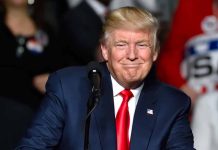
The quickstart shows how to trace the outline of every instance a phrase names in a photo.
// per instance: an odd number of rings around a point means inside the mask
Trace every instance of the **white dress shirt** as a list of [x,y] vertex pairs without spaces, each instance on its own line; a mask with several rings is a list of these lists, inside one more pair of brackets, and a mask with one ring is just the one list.
[[[133,122],[134,115],[135,111],[138,101],[140,94],[144,84],[142,84],[142,85],[135,89],[130,89],[130,90],[133,94],[134,96],[129,100],[128,105],[130,117],[129,134],[128,132],[129,138],[129,139],[131,138],[131,134]],[[117,83],[115,79],[111,76],[113,91],[114,104],[115,114],[115,118],[116,116],[123,99],[121,95],[118,94],[123,90],[124,90],[124,87],[123,87]]]

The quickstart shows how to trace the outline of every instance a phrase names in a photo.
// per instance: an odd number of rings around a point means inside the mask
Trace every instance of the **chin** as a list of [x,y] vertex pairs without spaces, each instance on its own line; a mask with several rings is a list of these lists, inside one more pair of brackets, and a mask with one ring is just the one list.
[[125,76],[126,74],[126,77],[125,78],[129,81],[136,81],[141,80],[139,74],[138,76],[137,71],[133,72],[130,72],[132,73],[126,72]]
[[126,82],[130,84],[134,84],[139,82],[140,80],[141,82],[141,79],[134,77],[129,77],[125,79]]
[[128,81],[127,85],[126,83],[126,88],[133,89],[134,89],[140,86],[142,84],[140,82],[136,81]]

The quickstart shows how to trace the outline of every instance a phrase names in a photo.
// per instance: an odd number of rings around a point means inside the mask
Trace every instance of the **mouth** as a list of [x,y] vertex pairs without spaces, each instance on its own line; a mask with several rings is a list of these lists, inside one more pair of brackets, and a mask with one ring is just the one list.
[[124,67],[133,68],[138,67],[142,64],[138,63],[133,63],[135,64],[123,64]]

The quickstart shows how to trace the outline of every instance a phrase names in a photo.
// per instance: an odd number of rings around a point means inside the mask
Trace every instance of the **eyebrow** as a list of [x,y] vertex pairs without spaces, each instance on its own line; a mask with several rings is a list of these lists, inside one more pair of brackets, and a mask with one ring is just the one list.
[[[143,42],[151,44],[150,43],[150,41],[148,40],[138,40],[140,41],[136,41],[136,43],[143,43]],[[118,41],[114,41],[114,43],[125,42],[123,43],[128,43],[128,41],[124,40],[116,40]]]
[[150,45],[150,40],[142,40],[135,42],[138,43],[144,43],[142,42],[149,43]]
[[125,43],[129,43],[125,40],[118,40],[116,41],[115,42],[115,43],[124,42]]
[[129,43],[125,40],[117,40],[119,41],[114,41],[113,45],[114,44],[115,45],[120,43],[121,45],[121,43],[126,44],[127,44]]

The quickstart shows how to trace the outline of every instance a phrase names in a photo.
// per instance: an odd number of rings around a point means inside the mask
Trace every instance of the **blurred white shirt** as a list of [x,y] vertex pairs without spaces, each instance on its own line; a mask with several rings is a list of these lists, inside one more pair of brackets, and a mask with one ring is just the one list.
[[218,91],[214,91],[216,92],[210,92],[206,94],[201,96],[196,102],[193,113],[193,117],[191,123],[191,125],[194,137],[194,145],[197,150],[217,150],[218,148]]

